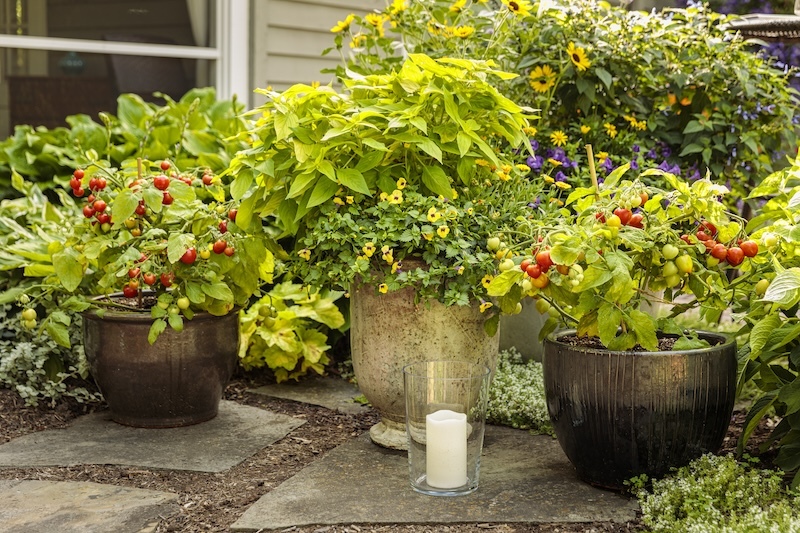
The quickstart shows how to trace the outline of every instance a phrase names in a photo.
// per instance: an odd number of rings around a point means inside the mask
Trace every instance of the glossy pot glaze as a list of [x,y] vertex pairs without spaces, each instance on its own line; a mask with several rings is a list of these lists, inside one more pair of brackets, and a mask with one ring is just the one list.
[[157,428],[186,426],[212,419],[217,415],[222,393],[236,367],[239,337],[237,311],[220,317],[200,312],[190,321],[184,319],[184,330],[179,333],[168,327],[151,346],[148,341],[148,333],[153,320],[148,313],[106,311],[102,318],[92,311],[84,314],[83,327],[86,355],[91,368],[91,372],[109,407],[112,419],[121,424],[138,427]]
[[737,365],[735,341],[714,333],[700,332],[700,336],[713,345],[709,348],[681,351],[653,352],[618,352],[570,345],[559,340],[575,331],[564,331],[545,340],[543,360],[545,389],[549,413],[560,445],[582,479],[596,486],[613,489],[622,489],[626,480],[641,474],[658,477],[668,473],[671,468],[682,466],[706,452],[716,452],[721,445],[730,422],[735,399]]

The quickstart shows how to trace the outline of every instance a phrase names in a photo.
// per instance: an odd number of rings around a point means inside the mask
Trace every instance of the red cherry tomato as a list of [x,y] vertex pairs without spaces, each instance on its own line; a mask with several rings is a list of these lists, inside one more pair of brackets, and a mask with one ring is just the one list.
[[170,287],[172,284],[174,279],[174,275],[169,272],[165,272],[160,275],[160,280],[161,284],[165,287]]
[[162,203],[164,205],[171,205],[174,201],[172,196],[169,193],[165,191],[163,194],[163,198]]
[[726,259],[728,251],[727,247],[723,244],[719,243],[714,245],[710,252],[711,255],[717,259],[722,260]]
[[524,259],[520,264],[520,270],[526,273],[528,266],[533,262],[529,259]]
[[193,264],[196,260],[197,256],[197,252],[195,248],[191,247],[181,256],[180,261],[185,264],[189,265]]
[[553,263],[550,257],[550,252],[546,250],[536,253],[536,262],[540,267],[542,272],[546,272],[553,264]]
[[231,209],[228,214],[228,216],[230,220],[235,222],[238,212],[238,210],[236,209]]
[[133,298],[137,296],[138,294],[138,288],[133,286],[129,284],[126,284],[123,288],[123,295],[128,298]]
[[737,266],[742,263],[744,258],[744,254],[743,250],[739,247],[734,246],[728,249],[727,253],[726,258],[729,264],[733,266]]
[[531,278],[535,279],[539,277],[542,273],[542,269],[541,268],[538,264],[532,263],[527,267],[526,272]]
[[632,212],[628,209],[624,208],[618,208],[614,210],[614,214],[618,216],[623,225],[628,225],[629,221],[630,221],[632,216]]
[[170,178],[165,175],[159,175],[154,178],[153,182],[155,187],[160,190],[165,191],[169,186]]
[[147,273],[143,276],[143,280],[145,284],[151,286],[155,284],[157,279],[156,275],[152,273]]
[[94,216],[95,212],[93,207],[89,205],[85,205],[83,209],[83,213],[86,218],[90,218]]
[[141,272],[141,268],[136,267],[135,268],[129,269],[128,274],[129,278],[134,279],[138,277]]
[[82,180],[85,174],[84,170],[79,168],[79,169],[74,170],[73,175],[73,177],[77,178],[78,180]]
[[741,243],[740,247],[746,257],[753,257],[758,254],[759,247],[756,241],[750,240],[746,240]]
[[628,224],[629,226],[640,229],[643,229],[643,216],[640,212],[632,215]]
[[224,250],[224,254],[229,257],[233,256],[235,252],[235,248],[230,246],[227,246]]
[[169,162],[167,161],[162,161],[160,164],[160,168],[164,171],[168,170],[170,167],[171,166]]
[[213,249],[214,253],[219,254],[220,254],[224,253],[225,249],[226,249],[227,245],[226,241],[222,240],[217,240],[213,245]]

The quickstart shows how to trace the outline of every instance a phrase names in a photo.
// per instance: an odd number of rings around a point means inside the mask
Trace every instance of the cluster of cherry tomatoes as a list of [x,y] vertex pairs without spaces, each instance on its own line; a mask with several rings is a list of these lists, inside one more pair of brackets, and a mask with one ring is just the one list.
[[696,244],[698,241],[703,243],[710,257],[707,260],[707,265],[711,267],[715,266],[722,262],[726,262],[732,266],[737,266],[741,264],[746,256],[751,258],[756,256],[759,250],[758,242],[751,240],[739,240],[731,246],[715,241],[718,234],[717,229],[714,225],[708,222],[702,222],[693,237],[687,234],[682,235],[681,239],[688,244]]
[[[93,224],[100,224],[104,231],[109,231],[111,222],[111,213],[106,202],[102,199],[95,196],[107,187],[107,180],[102,177],[91,177],[88,183],[88,187],[91,193],[86,197],[86,203],[82,211],[84,216],[89,219],[94,218]],[[75,197],[81,198],[85,196],[86,192],[82,184],[85,173],[83,169],[77,169],[73,172],[73,176],[70,180],[69,184]]]

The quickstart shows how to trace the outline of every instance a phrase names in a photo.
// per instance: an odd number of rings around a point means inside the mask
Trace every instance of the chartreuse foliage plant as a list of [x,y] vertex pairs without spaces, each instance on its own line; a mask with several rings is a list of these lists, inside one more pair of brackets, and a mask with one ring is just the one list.
[[653,480],[651,490],[644,489],[644,479],[638,479],[634,485],[642,513],[642,521],[649,532],[656,533],[689,532],[718,533],[732,533],[769,532],[788,533],[800,530],[800,516],[796,513],[800,502],[800,494],[785,488],[780,471],[764,470],[743,462],[739,462],[730,455],[720,456],[706,454],[661,480]]
[[330,360],[327,354],[329,348],[327,331],[343,328],[346,320],[334,302],[344,294],[340,292],[321,292],[287,281],[276,285],[260,299],[243,312],[240,319],[241,342],[239,355],[242,367],[247,370],[266,366],[272,370],[278,383],[291,379],[297,380],[311,371],[322,374]]
[[[573,186],[584,186],[589,183],[588,161],[582,146],[592,144],[602,174],[629,162],[633,171],[657,166],[684,179],[700,179],[709,169],[714,182],[732,184],[735,201],[773,170],[785,165],[785,155],[795,153],[798,115],[797,92],[789,85],[796,72],[753,52],[753,45],[719,27],[728,19],[695,1],[689,8],[646,13],[595,0],[541,0],[537,1],[475,0],[396,0],[382,10],[362,15],[354,14],[333,27],[334,47],[342,56],[341,76],[346,68],[360,73],[391,72],[408,53],[424,53],[434,57],[465,57],[495,61],[500,69],[519,74],[516,78],[497,81],[499,89],[517,103],[541,110],[541,117],[530,136],[536,155],[521,154],[519,161],[530,165],[535,175]],[[546,209],[549,197],[562,202],[569,193],[551,183],[540,209]]]
[[761,392],[750,410],[740,442],[742,448],[762,418],[774,411],[781,418],[765,447],[777,442],[781,446],[775,463],[788,472],[796,472],[793,482],[794,487],[800,486],[800,380],[800,319],[797,314],[800,301],[800,227],[797,216],[797,209],[800,204],[800,161],[794,160],[790,168],[767,177],[752,193],[752,199],[762,202],[759,212],[749,223],[748,227],[762,244],[762,250],[755,259],[750,287],[752,298],[738,300],[735,311],[746,320],[742,332],[749,332],[749,342],[740,356],[745,367],[740,380],[740,387],[752,379]]
[[[528,112],[497,92],[491,82],[515,76],[497,70],[488,62],[454,59],[434,59],[416,53],[390,74],[345,77],[341,94],[331,87],[294,86],[282,93],[263,91],[269,101],[255,111],[259,116],[251,133],[255,140],[252,147],[239,153],[230,166],[232,196],[241,202],[238,215],[245,225],[255,218],[276,215],[285,235],[295,236],[295,247],[288,262],[290,272],[311,285],[347,290],[357,278],[383,292],[415,285],[423,298],[436,298],[448,304],[488,303],[484,286],[496,268],[485,241],[501,228],[534,213],[527,204],[534,199],[534,186],[526,177],[530,168],[512,163],[512,150],[527,146]],[[411,257],[424,261],[425,268],[411,268]]]
[[[744,234],[744,220],[726,211],[720,197],[729,191],[724,187],[705,179],[688,183],[671,174],[655,169],[643,172],[669,184],[666,189],[647,186],[640,180],[623,180],[627,164],[611,174],[601,187],[578,188],[572,192],[559,216],[546,219],[526,219],[502,236],[515,256],[500,263],[501,272],[489,285],[489,294],[498,298],[501,310],[512,310],[524,296],[538,299],[537,309],[551,314],[540,335],[545,336],[561,324],[576,328],[579,336],[595,337],[610,350],[628,350],[638,345],[650,351],[658,349],[658,332],[678,334],[681,338],[675,343],[675,349],[701,346],[705,341],[686,335],[673,317],[691,308],[699,308],[702,318],[715,323],[735,297],[749,297],[738,288],[746,284],[747,274],[729,281],[729,275],[734,274],[758,252],[758,245]],[[672,306],[671,315],[657,320],[644,310],[654,303],[664,303]],[[687,296],[677,303],[677,296]]]
[[89,163],[84,154],[92,151],[115,166],[120,166],[124,160],[139,157],[152,160],[170,159],[181,168],[207,168],[213,173],[219,173],[227,167],[234,153],[247,145],[239,135],[249,127],[249,122],[241,116],[245,106],[235,100],[217,100],[214,88],[191,89],[177,102],[165,96],[166,103],[162,106],[144,101],[136,94],[123,94],[118,99],[116,113],[101,113],[95,118],[84,115],[75,115],[65,118],[68,126],[50,129],[35,125],[17,126],[13,135],[0,143],[0,198],[20,195],[11,185],[12,173],[19,173],[25,180],[40,183],[43,189],[58,188],[70,179],[73,170]]

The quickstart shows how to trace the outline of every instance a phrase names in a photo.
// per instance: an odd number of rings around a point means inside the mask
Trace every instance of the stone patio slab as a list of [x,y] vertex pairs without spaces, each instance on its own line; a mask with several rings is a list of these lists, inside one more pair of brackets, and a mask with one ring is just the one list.
[[249,392],[321,406],[347,414],[358,414],[367,411],[368,407],[355,401],[354,398],[362,394],[357,387],[343,379],[336,377],[324,377],[320,376],[296,382],[288,381],[278,384],[270,384],[254,389],[250,389]]
[[579,480],[555,439],[505,427],[487,426],[479,487],[473,494],[453,498],[428,496],[416,493],[409,487],[407,453],[383,449],[373,444],[365,434],[336,448],[258,500],[231,528],[235,531],[252,531],[289,528],[293,526],[371,523],[525,523],[623,521],[634,520],[638,505],[635,501],[614,493],[594,488]]
[[83,482],[17,481],[0,480],[0,530],[18,533],[36,533],[49,532],[70,533],[141,533],[155,530],[159,516],[168,516],[178,512],[177,495],[172,493]]
[[284,437],[290,432],[303,424],[303,420],[224,400],[220,405],[218,416],[208,422],[180,428],[152,429],[127,427],[113,422],[107,412],[98,412],[78,418],[66,429],[46,431],[25,435],[0,446],[0,467],[67,466],[82,464],[115,464],[155,468],[209,472],[220,472],[231,468],[265,447]]

